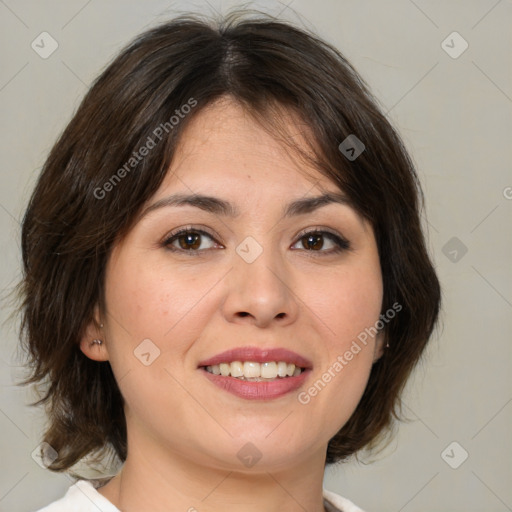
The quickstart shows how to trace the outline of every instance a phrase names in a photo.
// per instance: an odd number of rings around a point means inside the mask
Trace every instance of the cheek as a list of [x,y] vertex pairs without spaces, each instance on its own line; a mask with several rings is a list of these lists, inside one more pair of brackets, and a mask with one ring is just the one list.
[[129,262],[127,258],[119,258],[113,266],[109,278],[106,292],[109,309],[117,322],[136,337],[153,335],[158,338],[162,338],[177,328],[181,322],[188,322],[188,318],[204,296],[210,284],[191,275],[182,276],[166,267]]
[[332,276],[316,289],[315,296],[311,298],[312,306],[326,325],[329,342],[329,348],[339,351],[346,349],[358,335],[374,325],[378,321],[382,305],[383,292],[381,275],[378,267],[373,265],[353,269],[345,272],[341,272],[336,276]]
[[[200,331],[201,299],[205,293],[194,280],[173,275],[171,279],[169,270],[157,265],[150,265],[137,261],[123,253],[109,268],[106,290],[106,300],[109,319],[108,324],[108,346],[110,362],[121,392],[130,409],[139,417],[151,417],[157,409],[163,422],[171,421],[173,414],[186,402],[185,397],[180,395],[180,387],[168,372],[173,365],[180,366],[190,345]],[[168,404],[173,404],[172,413],[168,411]],[[175,393],[182,399],[177,401]]]
[[302,397],[302,403],[309,400],[323,410],[320,416],[326,419],[325,425],[332,430],[328,433],[333,436],[340,426],[347,421],[355,409],[365,389],[373,363],[375,338],[363,335],[378,322],[381,309],[383,292],[380,267],[373,258],[369,264],[353,267],[334,276],[315,289],[315,295],[311,298],[313,306],[327,328],[323,329],[325,353],[322,362],[313,382]]
[[144,256],[131,257],[125,252],[112,262],[108,271],[108,278],[106,290],[106,301],[109,314],[109,353],[114,370],[119,377],[131,370],[139,368],[140,362],[133,355],[138,353],[142,342],[149,339],[155,345],[154,352],[159,356],[150,366],[154,369],[181,365],[190,347],[200,335],[211,315],[214,308],[215,285],[221,277],[214,272],[200,273],[184,268],[179,273],[158,261],[148,265]]

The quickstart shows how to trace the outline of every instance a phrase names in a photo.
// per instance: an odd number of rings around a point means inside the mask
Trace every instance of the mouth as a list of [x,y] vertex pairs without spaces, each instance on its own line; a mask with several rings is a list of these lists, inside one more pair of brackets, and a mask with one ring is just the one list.
[[282,396],[295,390],[303,384],[312,368],[310,361],[294,352],[284,349],[269,349],[265,350],[253,347],[244,347],[227,351],[200,362],[198,367],[211,382],[224,390],[246,399],[270,399]]

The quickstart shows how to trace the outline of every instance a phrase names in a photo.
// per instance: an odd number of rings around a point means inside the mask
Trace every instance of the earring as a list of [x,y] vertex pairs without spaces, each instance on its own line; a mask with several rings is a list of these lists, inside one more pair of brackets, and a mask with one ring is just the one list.
[[390,341],[387,341],[386,346],[386,348],[389,348],[390,347],[389,342]]
[[93,341],[92,339],[91,345],[94,344],[96,344],[100,345],[104,342],[102,340],[98,339],[94,339]]

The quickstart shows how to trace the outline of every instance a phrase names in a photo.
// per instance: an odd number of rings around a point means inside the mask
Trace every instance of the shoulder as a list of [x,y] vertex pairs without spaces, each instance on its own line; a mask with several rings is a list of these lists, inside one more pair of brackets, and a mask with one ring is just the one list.
[[335,493],[324,488],[323,491],[323,496],[328,505],[331,505],[331,508],[325,508],[330,512],[365,512],[353,503],[349,500]]
[[103,512],[120,512],[117,508],[96,490],[92,483],[86,480],[79,480],[69,488],[65,495],[60,499],[35,512],[96,512],[100,510]]

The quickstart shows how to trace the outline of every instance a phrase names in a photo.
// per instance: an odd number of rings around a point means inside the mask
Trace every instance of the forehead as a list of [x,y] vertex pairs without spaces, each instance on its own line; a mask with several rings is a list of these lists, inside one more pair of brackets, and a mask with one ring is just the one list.
[[285,109],[267,115],[280,116],[270,120],[272,128],[278,126],[278,131],[270,130],[259,122],[237,102],[229,98],[222,98],[208,106],[194,116],[187,125],[181,136],[174,155],[170,170],[161,188],[166,188],[173,184],[181,188],[188,186],[192,189],[206,180],[216,190],[227,192],[226,186],[232,187],[244,181],[248,187],[282,189],[306,192],[315,186],[317,190],[340,191],[335,184],[297,154],[293,146],[299,147],[313,156],[307,145],[312,139],[312,135],[305,123]]

